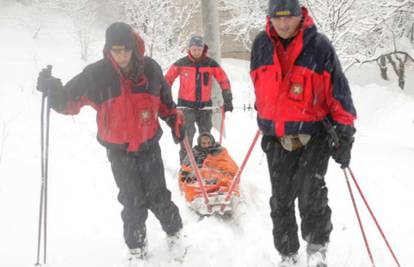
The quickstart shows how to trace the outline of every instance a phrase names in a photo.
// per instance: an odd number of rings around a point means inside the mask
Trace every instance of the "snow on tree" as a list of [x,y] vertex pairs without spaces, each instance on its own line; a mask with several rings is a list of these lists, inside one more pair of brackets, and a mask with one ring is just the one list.
[[363,15],[359,12],[360,7],[359,5],[365,4],[360,1],[352,0],[306,0],[306,5],[317,26],[319,31],[323,32],[331,41],[341,59],[344,60],[348,60],[350,56],[354,55],[358,51],[355,51],[355,41],[360,36],[361,32],[359,25]]
[[266,0],[220,0],[220,10],[230,13],[230,18],[223,19],[222,25],[224,29],[224,33],[234,35],[236,41],[241,41],[246,49],[250,51],[253,39],[255,34],[264,29],[266,19],[265,19],[267,11],[268,1]]
[[[307,7],[319,31],[325,34],[332,42],[346,69],[356,63],[377,57],[381,54],[385,54],[399,50],[413,58],[412,54],[414,42],[414,0],[379,0],[374,2],[366,0],[301,0],[302,4]],[[246,48],[250,50],[251,43],[257,32],[264,29],[265,18],[268,6],[268,0],[221,0],[222,5],[221,9],[230,12],[231,17],[222,23],[225,33],[235,35],[235,39],[243,42]],[[403,58],[401,62],[411,62]]]
[[199,6],[199,1],[192,1],[185,5],[181,5],[178,1],[172,0],[153,0],[149,1],[133,0],[121,0],[120,3],[124,8],[126,16],[126,22],[132,25],[140,34],[144,40],[146,45],[146,54],[156,59],[164,67],[168,66],[172,62],[176,60],[178,55],[182,53],[188,42],[189,37],[192,33],[187,30],[191,18]]
[[52,2],[56,7],[60,8],[71,17],[73,22],[75,33],[75,38],[78,40],[80,47],[81,60],[88,61],[90,42],[91,44],[91,36],[92,26],[96,19],[96,11],[99,5],[97,1],[89,0],[79,0],[75,1],[69,0],[59,0]]
[[367,7],[370,16],[363,20],[363,25],[369,28],[365,32],[365,37],[361,38],[362,44],[365,48],[363,57],[356,57],[356,62],[363,63],[376,62],[380,70],[380,74],[382,78],[388,80],[389,78],[387,71],[390,66],[398,77],[398,83],[401,89],[404,89],[405,83],[405,74],[407,65],[414,63],[414,38],[413,34],[414,20],[414,0],[398,0],[390,1],[380,0],[375,6],[371,5]]
[[40,32],[41,35],[42,28],[48,23],[53,23],[53,22],[45,20],[43,13],[47,10],[60,10],[72,20],[74,27],[74,36],[79,43],[81,59],[87,62],[89,54],[89,48],[91,41],[91,36],[92,26],[96,19],[96,11],[99,5],[99,2],[95,0],[79,0],[75,1],[71,0],[33,0],[24,2],[28,5],[31,5],[33,11],[30,17],[22,21],[27,27],[33,31],[33,39],[37,39]]

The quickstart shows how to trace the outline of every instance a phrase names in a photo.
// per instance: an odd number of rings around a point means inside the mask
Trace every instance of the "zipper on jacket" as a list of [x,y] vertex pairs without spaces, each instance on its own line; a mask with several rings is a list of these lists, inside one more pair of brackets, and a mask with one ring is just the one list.
[[200,106],[201,102],[202,88],[201,74],[199,70],[199,66],[197,63],[196,68],[196,101],[196,105],[199,106]]

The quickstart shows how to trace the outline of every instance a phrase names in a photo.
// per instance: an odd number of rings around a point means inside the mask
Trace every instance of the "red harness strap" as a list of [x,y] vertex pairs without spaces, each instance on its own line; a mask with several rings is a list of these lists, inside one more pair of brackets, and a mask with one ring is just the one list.
[[202,181],[202,178],[198,167],[193,154],[192,149],[189,143],[188,138],[186,135],[183,141],[185,148],[185,149],[190,160],[191,164],[193,168],[202,194],[204,199],[204,201],[207,207],[209,212],[211,212],[211,206],[209,203],[209,201],[207,193]]
[[[228,193],[225,199],[225,203],[227,203],[230,199],[234,190],[238,184],[239,184],[241,175],[247,162],[250,157],[252,151],[261,133],[260,130],[258,130],[253,140],[245,157],[240,168],[235,177],[231,185]],[[225,212],[224,211],[226,204],[223,204],[221,207],[221,212]]]

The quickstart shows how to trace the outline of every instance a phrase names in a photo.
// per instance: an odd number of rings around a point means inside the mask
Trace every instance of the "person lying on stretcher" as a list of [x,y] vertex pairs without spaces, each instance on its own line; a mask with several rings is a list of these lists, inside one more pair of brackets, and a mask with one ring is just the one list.
[[[205,185],[207,192],[215,192],[213,191],[227,192],[231,185],[232,181],[238,170],[238,166],[230,156],[225,148],[218,143],[216,143],[214,137],[209,133],[201,133],[197,140],[197,144],[193,149],[194,157],[200,171],[201,176],[203,179],[203,184]],[[179,182],[181,188],[184,192],[188,201],[192,201],[200,191],[195,189],[198,188],[198,184],[188,156],[184,160],[180,170],[179,177],[180,181]]]

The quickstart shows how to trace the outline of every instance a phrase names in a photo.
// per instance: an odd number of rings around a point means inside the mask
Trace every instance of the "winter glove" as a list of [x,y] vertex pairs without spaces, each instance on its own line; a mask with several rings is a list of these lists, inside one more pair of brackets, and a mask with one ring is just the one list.
[[232,98],[232,94],[230,90],[230,89],[226,90],[223,90],[222,94],[224,102],[224,110],[225,112],[229,111],[232,112],[233,110]]
[[52,76],[51,73],[52,68],[50,65],[46,68],[42,69],[39,73],[37,81],[37,90],[47,95],[51,92],[59,90],[62,86],[61,81],[58,79]]
[[333,153],[332,154],[332,158],[339,164],[341,164],[341,168],[343,169],[348,168],[350,163],[351,157],[351,151],[354,140],[354,137],[348,137],[350,136],[346,137],[341,137],[339,138],[339,142],[334,149]]
[[341,168],[344,169],[349,167],[351,156],[351,151],[354,140],[353,134],[357,131],[353,126],[349,125],[345,125],[338,123],[333,124],[331,119],[327,118],[322,121],[322,122],[325,129],[327,133],[327,138],[329,146],[332,150],[332,157],[337,163],[341,164]]
[[336,123],[336,125],[332,126],[329,121],[325,121],[325,126],[328,125],[328,132],[331,137],[330,140],[330,145],[333,150],[332,157],[337,163],[341,164],[341,168],[344,169],[348,167],[350,162],[351,156],[351,151],[354,140],[354,134],[356,130],[353,126]]
[[172,130],[173,138],[175,143],[178,143],[183,141],[185,136],[184,115],[182,111],[181,110],[177,110],[172,127],[171,126]]

